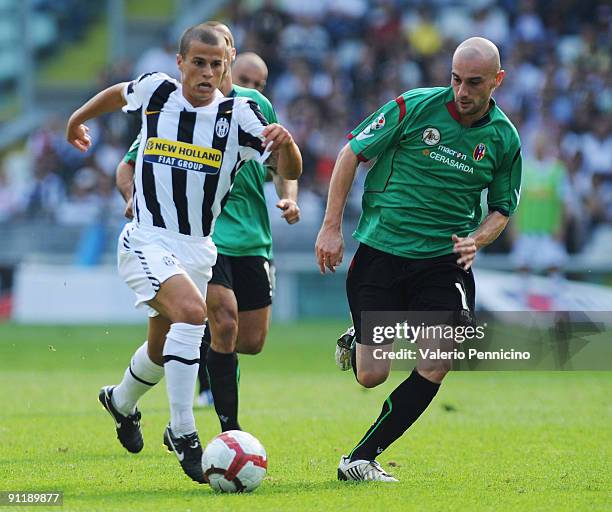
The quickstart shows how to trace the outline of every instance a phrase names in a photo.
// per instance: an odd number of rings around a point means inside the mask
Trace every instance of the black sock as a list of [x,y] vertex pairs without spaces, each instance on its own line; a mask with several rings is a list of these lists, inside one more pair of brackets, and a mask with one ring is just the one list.
[[436,394],[440,386],[422,377],[417,371],[413,370],[409,377],[398,386],[384,402],[380,415],[361,440],[349,455],[352,460],[362,459],[367,460],[373,460],[406,431],[426,409]]
[[200,394],[205,391],[210,389],[210,387],[206,365],[207,360],[207,356],[210,345],[210,334],[205,334],[210,330],[207,324],[205,333],[200,348],[200,362],[198,374],[199,388],[199,392]]
[[239,368],[237,354],[235,353],[226,354],[217,352],[211,348],[208,349],[207,360],[206,367],[208,371],[208,375],[215,408],[220,421],[222,431],[233,430],[240,430],[238,419],[238,394]]
[[357,377],[357,366],[356,353],[356,349],[357,343],[355,342],[352,347],[351,350],[351,366],[356,379]]

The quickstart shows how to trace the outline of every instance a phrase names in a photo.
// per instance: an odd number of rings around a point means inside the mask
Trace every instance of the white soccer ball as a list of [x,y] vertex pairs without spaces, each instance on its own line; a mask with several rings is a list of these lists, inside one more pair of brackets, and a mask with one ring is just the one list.
[[204,472],[213,490],[230,493],[241,492],[251,492],[259,486],[265,477],[267,468],[267,457],[263,445],[252,435],[246,432],[237,430],[231,430],[219,434],[209,442],[203,453],[202,463]]

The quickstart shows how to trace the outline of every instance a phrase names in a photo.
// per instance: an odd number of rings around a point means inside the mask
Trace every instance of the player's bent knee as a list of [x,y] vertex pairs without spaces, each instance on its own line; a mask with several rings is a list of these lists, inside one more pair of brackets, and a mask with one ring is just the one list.
[[176,308],[174,316],[172,319],[173,323],[177,323],[177,322],[195,325],[199,325],[204,324],[206,317],[206,307],[204,301],[195,299],[190,301],[184,301]]
[[222,337],[230,337],[234,338],[236,334],[238,327],[237,320],[230,315],[216,315],[214,320],[214,324],[218,335]]
[[257,338],[253,338],[246,340],[239,339],[237,345],[237,351],[242,354],[253,355],[259,354],[263,349],[264,344],[265,340],[265,335]]
[[265,328],[259,328],[253,329],[246,333],[244,331],[239,329],[236,348],[239,353],[251,355],[259,354],[263,349],[268,331],[267,327]]
[[235,351],[236,346],[236,338],[238,327],[237,319],[232,315],[225,312],[215,311],[209,318],[211,329],[211,347],[216,351],[227,353]]
[[361,370],[357,369],[357,379],[359,383],[363,386],[367,388],[372,388],[377,386],[385,382],[389,374],[385,372],[377,372],[369,370]]

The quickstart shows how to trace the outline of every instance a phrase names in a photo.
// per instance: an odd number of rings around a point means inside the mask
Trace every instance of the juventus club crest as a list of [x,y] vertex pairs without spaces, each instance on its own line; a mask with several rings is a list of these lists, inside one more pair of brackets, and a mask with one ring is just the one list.
[[216,135],[220,138],[224,138],[227,134],[229,130],[229,124],[228,120],[224,117],[220,117],[217,121],[215,125],[215,131]]
[[424,130],[422,135],[422,139],[424,143],[430,146],[434,146],[440,142],[441,136],[439,130],[433,127],[429,127]]

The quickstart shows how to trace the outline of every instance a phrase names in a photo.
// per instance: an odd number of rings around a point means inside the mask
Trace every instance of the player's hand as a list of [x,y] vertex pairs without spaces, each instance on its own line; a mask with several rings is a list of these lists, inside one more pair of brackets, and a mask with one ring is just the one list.
[[300,219],[300,209],[296,202],[290,199],[280,199],[276,205],[276,207],[283,211],[281,217],[285,219],[288,224],[292,224],[297,223]]
[[81,151],[85,152],[91,147],[92,141],[89,135],[89,129],[86,125],[82,124],[74,125],[69,122],[66,132],[66,138],[69,143]]
[[273,152],[279,149],[283,146],[287,146],[293,144],[293,139],[288,130],[281,125],[276,123],[274,123],[265,127],[262,133],[264,137],[264,141],[263,143],[266,149]]
[[333,272],[335,272],[337,266],[341,264],[343,256],[344,244],[342,233],[340,229],[336,228],[329,228],[324,225],[321,229],[317,237],[315,248],[316,257],[321,274],[325,274],[326,268]]
[[131,220],[134,218],[133,207],[133,199],[130,197],[126,203],[126,206],[124,211],[124,215],[127,219]]
[[456,263],[464,268],[463,269],[467,271],[472,265],[476,255],[477,249],[476,243],[474,239],[470,237],[459,237],[455,234],[453,234],[452,239],[454,243],[453,250],[454,253],[460,256]]

